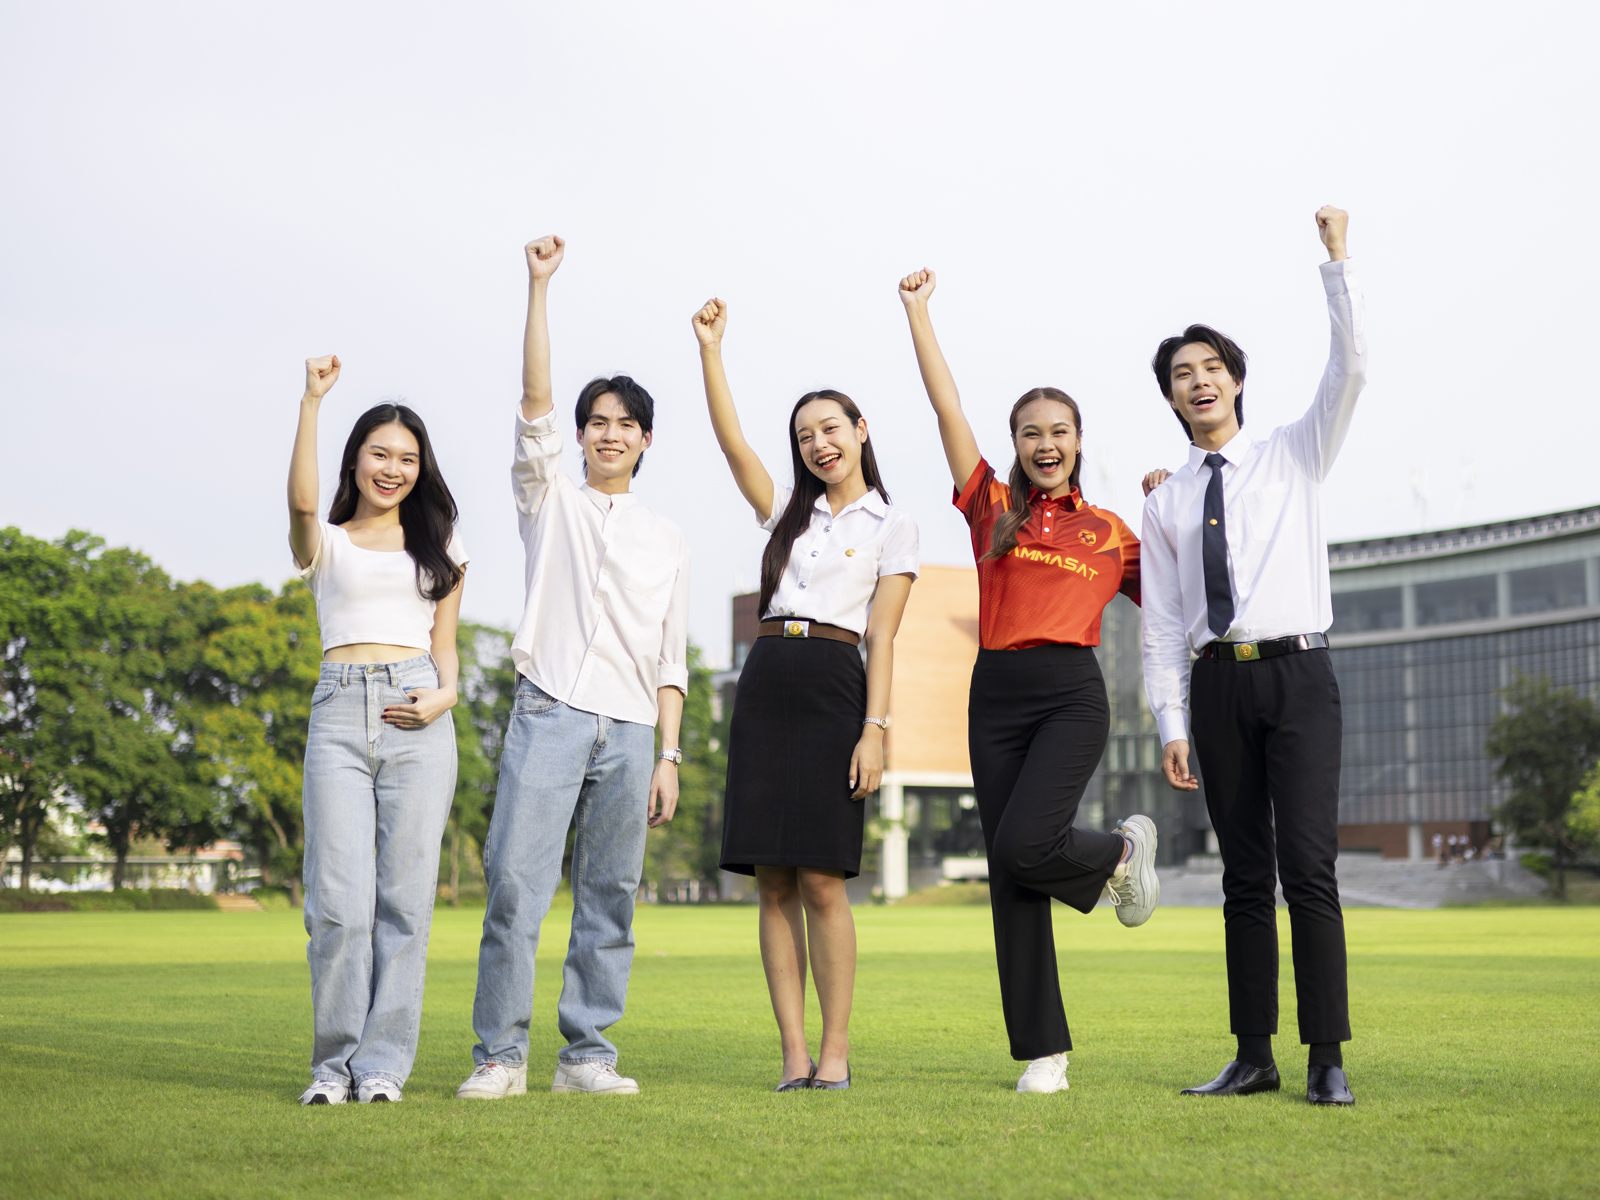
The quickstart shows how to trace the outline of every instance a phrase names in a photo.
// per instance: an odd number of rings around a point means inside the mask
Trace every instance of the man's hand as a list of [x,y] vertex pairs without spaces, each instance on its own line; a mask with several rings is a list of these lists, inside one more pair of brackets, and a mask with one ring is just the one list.
[[648,827],[655,828],[668,822],[674,817],[679,795],[678,765],[664,759],[658,759],[651,780],[648,808]]
[[851,800],[861,800],[879,788],[882,779],[884,756],[883,748],[884,732],[880,726],[873,724],[864,724],[862,735],[853,753],[850,768],[849,784],[852,789]]
[[718,298],[712,298],[695,315],[692,321],[695,333],[703,349],[708,349],[718,347],[724,335],[727,322],[728,306]]
[[1157,469],[1145,475],[1142,482],[1143,492],[1146,497],[1172,475],[1166,469]]
[[908,308],[916,304],[926,305],[936,287],[936,277],[933,271],[925,268],[906,276],[899,284],[899,295],[902,301]]
[[554,234],[526,243],[525,249],[531,280],[548,279],[558,268],[563,258],[565,242],[562,238]]
[[1332,206],[1325,205],[1317,211],[1315,217],[1320,238],[1329,252],[1329,261],[1337,262],[1347,258],[1346,243],[1346,233],[1349,217],[1347,212]]
[[1188,763],[1190,748],[1186,740],[1176,740],[1164,746],[1162,758],[1162,769],[1168,783],[1173,789],[1181,791],[1193,791],[1199,789],[1199,780],[1189,772]]
[[407,704],[387,706],[383,712],[382,721],[403,729],[423,729],[454,706],[459,698],[453,689],[418,688],[409,691],[410,700]]
[[319,401],[338,379],[341,367],[340,361],[335,354],[306,360],[306,377],[305,396]]

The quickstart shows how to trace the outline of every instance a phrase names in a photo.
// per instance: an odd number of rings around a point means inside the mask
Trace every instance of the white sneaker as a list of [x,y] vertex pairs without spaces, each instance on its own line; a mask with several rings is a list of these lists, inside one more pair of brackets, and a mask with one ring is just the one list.
[[476,1099],[491,1100],[526,1094],[526,1062],[504,1063],[490,1061],[477,1066],[471,1076],[458,1088],[457,1097],[463,1099]]
[[349,1087],[344,1083],[320,1080],[314,1080],[313,1084],[301,1096],[299,1102],[303,1105],[345,1104],[349,1097]]
[[1050,1056],[1031,1060],[1019,1080],[1016,1089],[1017,1093],[1051,1093],[1068,1090],[1069,1084],[1065,1074],[1069,1062],[1065,1052]]
[[636,1080],[618,1075],[613,1063],[606,1061],[590,1061],[570,1064],[564,1063],[558,1064],[551,1090],[556,1093],[582,1093],[632,1095],[639,1094],[640,1089]]
[[402,1098],[401,1089],[390,1081],[375,1077],[362,1080],[357,1087],[357,1101],[362,1104],[377,1102],[400,1102]]
[[1157,827],[1147,816],[1135,815],[1120,822],[1117,828],[1132,846],[1128,859],[1118,864],[1103,893],[1116,908],[1118,918],[1125,927],[1137,927],[1149,919],[1159,901],[1160,887],[1154,864],[1157,841]]

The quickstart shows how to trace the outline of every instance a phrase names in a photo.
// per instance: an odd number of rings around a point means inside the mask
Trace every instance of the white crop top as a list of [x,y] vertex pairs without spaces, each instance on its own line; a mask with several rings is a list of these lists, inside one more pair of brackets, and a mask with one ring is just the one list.
[[[319,545],[310,565],[298,572],[308,583],[315,598],[324,652],[338,646],[362,643],[412,647],[425,651],[430,649],[436,602],[424,598],[418,590],[416,566],[409,552],[370,551],[356,546],[342,528],[321,521]],[[469,561],[457,530],[453,532],[446,551],[454,562],[463,566]]]

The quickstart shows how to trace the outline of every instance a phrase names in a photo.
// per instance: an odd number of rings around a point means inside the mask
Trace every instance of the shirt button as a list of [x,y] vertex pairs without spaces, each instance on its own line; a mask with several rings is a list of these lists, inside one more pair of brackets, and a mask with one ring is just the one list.
[[816,551],[812,551],[810,555],[812,557],[816,557],[818,556],[818,552]]
[[802,589],[807,587],[807,581],[801,581],[799,585]]
[[1050,527],[1044,527],[1044,528],[1043,532],[1048,533],[1050,532]]

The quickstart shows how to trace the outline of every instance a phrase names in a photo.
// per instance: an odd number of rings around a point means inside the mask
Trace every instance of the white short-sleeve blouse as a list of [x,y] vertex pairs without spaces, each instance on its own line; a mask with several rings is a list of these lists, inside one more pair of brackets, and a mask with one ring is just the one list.
[[[823,494],[815,502],[809,526],[794,542],[785,571],[762,620],[791,616],[834,625],[863,635],[879,577],[906,573],[915,578],[919,572],[919,542],[916,522],[902,510],[887,503],[874,489],[833,515]],[[791,488],[776,487],[771,517],[760,526],[771,533],[786,509],[793,493]]]
[[[316,602],[323,651],[349,644],[382,644],[430,650],[436,603],[423,597],[418,588],[416,565],[409,552],[372,551],[356,546],[342,528],[322,521],[319,542],[311,563],[298,573],[308,582]],[[463,566],[469,561],[458,531],[453,531],[446,551],[454,562]]]

